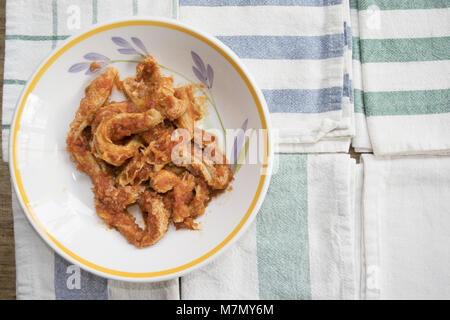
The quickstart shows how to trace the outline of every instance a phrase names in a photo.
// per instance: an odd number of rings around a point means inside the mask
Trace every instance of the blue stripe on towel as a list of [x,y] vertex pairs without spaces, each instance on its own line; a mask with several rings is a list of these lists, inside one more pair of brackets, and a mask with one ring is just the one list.
[[336,5],[342,3],[342,0],[179,0],[179,6],[208,6],[212,7],[217,6],[311,6],[318,7]]
[[226,45],[232,49],[240,58],[257,59],[325,59],[343,56],[344,48],[344,34],[332,34],[334,35],[312,36],[221,36],[217,37]]
[[82,270],[79,266],[71,264],[57,254],[54,254],[54,280],[55,296],[56,300],[105,300],[108,298],[107,287],[107,280],[103,278]]
[[352,82],[350,79],[349,74],[345,74],[344,76],[343,85],[343,96],[348,97],[349,97],[350,101],[353,102],[353,91]]
[[270,112],[275,113],[318,113],[339,110],[342,108],[342,102],[343,88],[339,87],[331,87],[333,88],[315,89],[311,90],[303,89],[290,89],[268,90],[262,90],[264,95]]
[[344,43],[347,47],[348,45],[349,50],[352,50],[352,34],[351,27],[348,26],[346,22],[344,22]]

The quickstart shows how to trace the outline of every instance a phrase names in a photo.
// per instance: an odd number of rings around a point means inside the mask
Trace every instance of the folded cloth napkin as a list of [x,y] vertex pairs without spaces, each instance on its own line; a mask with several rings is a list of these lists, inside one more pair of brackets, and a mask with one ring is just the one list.
[[367,127],[367,123],[364,103],[363,86],[361,74],[361,68],[359,38],[359,24],[357,4],[357,0],[352,0],[350,3],[350,11],[352,31],[352,72],[353,78],[354,100],[354,122],[355,132],[351,144],[357,153],[358,152],[363,153],[372,152],[372,147]]
[[344,58],[351,56],[351,38],[349,8],[348,0],[295,0],[226,0],[220,1],[198,0],[180,0],[179,17],[180,21],[196,26],[216,36],[236,53],[254,76],[268,103],[274,129],[278,130],[278,152],[347,152],[354,132],[353,123],[353,107],[351,99],[351,59]]
[[362,206],[364,225],[363,231],[365,252],[366,299],[450,299],[450,251],[448,247],[450,240],[450,204],[447,197],[450,192],[450,156],[417,156],[390,158],[376,158],[371,155],[363,155],[364,174]]
[[362,92],[367,121],[368,130],[374,153],[380,155],[439,154],[447,154],[450,149],[450,1],[415,1],[357,0],[359,27],[359,46],[362,75]]
[[[6,8],[6,33],[4,85],[3,90],[2,141],[4,160],[8,158],[8,143],[9,127],[17,100],[27,80],[37,66],[56,46],[70,35],[95,23],[130,15],[156,15],[175,18],[177,7],[173,2],[164,0],[150,1],[139,0],[121,1],[104,0],[100,1],[64,0],[8,0]],[[16,263],[16,295],[18,299],[179,299],[179,290],[178,279],[152,284],[139,284],[108,280],[83,271],[77,265],[72,265],[53,252],[36,234],[28,222],[17,201],[14,191],[12,191]]]
[[355,206],[356,165],[354,160],[345,154],[325,155],[279,154],[276,173],[272,177],[271,184],[262,207],[254,223],[241,240],[212,263],[183,277],[180,282],[181,299],[354,299],[359,297],[359,286],[357,274],[355,252],[356,241],[354,212]]

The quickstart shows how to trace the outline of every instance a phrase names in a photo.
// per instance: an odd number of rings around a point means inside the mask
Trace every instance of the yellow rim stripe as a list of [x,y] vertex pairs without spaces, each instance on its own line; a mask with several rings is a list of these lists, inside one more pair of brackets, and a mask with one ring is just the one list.
[[216,253],[226,245],[239,231],[248,219],[256,205],[263,188],[266,176],[264,171],[267,167],[269,151],[268,137],[265,138],[265,148],[263,165],[263,169],[255,195],[248,210],[242,219],[232,232],[216,247],[202,256],[190,262],[180,266],[162,271],[138,273],[114,270],[97,265],[82,258],[69,250],[65,247],[51,235],[50,235],[40,223],[32,209],[24,189],[19,169],[17,163],[17,136],[20,126],[20,119],[26,102],[29,95],[33,90],[42,76],[53,63],[64,53],[76,44],[94,35],[107,30],[127,26],[148,25],[169,28],[188,34],[204,42],[215,49],[218,52],[231,64],[240,75],[246,84],[251,93],[257,107],[263,129],[267,129],[267,125],[261,103],[254,88],[245,74],[233,59],[222,49],[210,40],[192,31],[180,26],[165,22],[158,21],[138,20],[133,20],[106,25],[92,30],[72,40],[51,56],[31,81],[19,105],[16,118],[13,129],[12,147],[13,169],[18,189],[21,197],[27,209],[28,213],[38,228],[59,248],[69,256],[83,265],[100,272],[116,276],[135,278],[148,278],[168,275],[182,271],[194,266],[207,259]]

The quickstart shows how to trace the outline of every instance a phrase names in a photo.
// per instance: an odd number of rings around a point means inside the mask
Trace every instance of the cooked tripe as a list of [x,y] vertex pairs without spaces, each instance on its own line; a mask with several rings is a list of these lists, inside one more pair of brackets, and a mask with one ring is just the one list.
[[[163,237],[172,221],[177,228],[199,229],[194,219],[202,214],[211,198],[227,188],[233,177],[230,166],[216,144],[216,137],[199,129],[194,127],[195,122],[203,117],[201,105],[195,97],[196,86],[190,85],[174,88],[172,77],[166,77],[161,74],[158,64],[151,56],[147,56],[137,65],[135,77],[129,77],[120,82],[118,71],[110,67],[90,83],[85,90],[85,96],[81,101],[67,137],[67,149],[79,170],[88,174],[94,186],[93,190],[97,214],[109,225],[117,230],[132,244],[139,248],[153,245]],[[134,216],[127,211],[127,207],[136,203],[142,212],[145,228],[140,227],[136,222]],[[110,95],[114,86],[118,86],[128,100],[119,102],[109,101]],[[178,134],[176,129],[185,129],[185,134]],[[173,152],[177,157],[172,159]]]

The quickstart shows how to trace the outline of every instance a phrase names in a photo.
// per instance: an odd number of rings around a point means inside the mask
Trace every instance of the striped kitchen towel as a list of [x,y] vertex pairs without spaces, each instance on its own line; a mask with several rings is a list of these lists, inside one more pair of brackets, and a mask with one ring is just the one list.
[[450,2],[446,0],[420,1],[359,0],[352,3],[352,7],[358,10],[359,39],[355,41],[360,51],[354,64],[361,64],[361,83],[355,80],[355,102],[357,96],[366,115],[368,132],[374,153],[378,155],[446,154],[450,151]]
[[193,25],[214,35],[228,46],[239,56],[255,78],[267,101],[274,129],[278,131],[278,152],[347,152],[354,132],[353,121],[353,101],[351,83],[351,33],[348,0],[180,0],[179,17],[180,21]]
[[360,298],[359,273],[359,227],[356,222],[359,213],[355,211],[356,198],[361,199],[355,194],[357,173],[355,161],[347,155],[341,154],[318,155],[294,154],[279,154],[276,174],[272,178],[266,198],[255,222],[242,239],[214,262],[181,278],[181,299],[356,299]]

